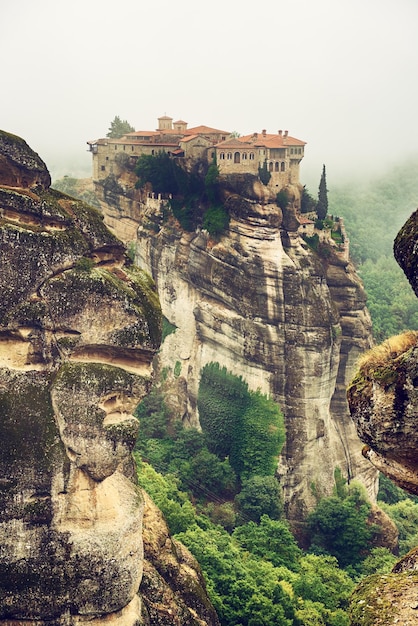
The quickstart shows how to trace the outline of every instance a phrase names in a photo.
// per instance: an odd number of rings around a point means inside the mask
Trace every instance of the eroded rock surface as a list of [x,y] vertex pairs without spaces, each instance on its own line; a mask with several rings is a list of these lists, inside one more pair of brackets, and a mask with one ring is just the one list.
[[219,622],[213,607],[208,600],[205,588],[205,583],[198,564],[187,548],[171,538],[167,525],[161,513],[146,493],[143,492],[145,503],[143,525],[144,555],[144,568],[141,589],[141,593],[144,600],[143,605],[144,621],[147,626],[219,626]]
[[325,259],[308,247],[298,233],[299,222],[292,208],[283,211],[257,190],[252,180],[224,182],[224,200],[231,216],[229,231],[216,242],[205,231],[183,232],[162,202],[133,191],[131,180],[120,180],[119,194],[112,200],[98,184],[96,191],[101,195],[105,223],[122,238],[136,243],[138,265],[148,270],[156,282],[164,315],[177,329],[165,339],[158,357],[159,368],[167,374],[170,402],[185,423],[199,426],[197,400],[201,369],[213,360],[247,381],[251,389],[270,394],[278,401],[285,415],[287,438],[279,468],[289,520],[303,520],[316,503],[314,492],[327,496],[332,492],[334,469],[339,466],[346,477],[360,479],[366,486],[372,500],[376,496],[376,472],[362,457],[360,443],[349,415],[345,390],[359,354],[371,345],[371,324],[364,291],[352,264],[336,249]]
[[146,623],[138,591],[143,571],[143,548],[142,535],[143,497],[136,483],[136,470],[131,453],[137,436],[138,422],[131,412],[150,387],[151,360],[161,340],[161,310],[152,279],[129,261],[123,244],[105,227],[101,214],[82,203],[49,188],[49,173],[40,158],[19,138],[0,132],[0,392],[0,623],[83,624],[129,625]]
[[[348,399],[351,413],[360,437],[366,443],[363,452],[375,467],[388,476],[402,488],[413,494],[418,495],[418,421],[418,332],[408,332],[392,337],[366,354],[360,362],[359,368],[348,390]],[[418,548],[415,548],[396,564],[391,574],[384,576],[376,575],[365,580],[354,593],[351,604],[351,625],[356,626],[366,626],[399,624],[410,626],[418,622]],[[416,253],[418,241],[417,212],[415,212],[398,234],[395,243],[395,257],[403,269],[412,286],[417,294],[417,272]]]

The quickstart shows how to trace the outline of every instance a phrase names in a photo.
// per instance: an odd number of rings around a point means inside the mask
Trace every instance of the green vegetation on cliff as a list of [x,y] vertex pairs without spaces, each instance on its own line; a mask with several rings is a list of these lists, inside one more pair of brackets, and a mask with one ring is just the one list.
[[215,161],[208,166],[202,163],[193,171],[189,172],[165,152],[160,152],[155,155],[141,155],[134,170],[138,177],[137,188],[143,187],[147,184],[151,184],[153,192],[170,195],[169,203],[172,211],[184,230],[193,231],[198,225],[202,225],[212,236],[216,237],[226,230],[229,223],[229,216],[224,206],[220,201],[218,184],[219,172]]
[[228,457],[231,465],[239,478],[247,479],[255,475],[264,476],[273,475],[277,464],[277,460],[285,440],[284,419],[277,404],[259,392],[252,392],[242,378],[235,376],[217,363],[210,363],[203,368],[199,387],[198,404],[201,425],[208,438],[208,448],[222,458]]
[[274,520],[264,513],[258,523],[251,521],[241,524],[229,532],[198,511],[191,503],[186,494],[179,489],[177,479],[172,475],[162,476],[147,464],[141,462],[138,474],[139,483],[146,490],[161,509],[175,537],[188,547],[200,564],[205,577],[210,598],[218,614],[222,626],[253,626],[274,624],[278,626],[349,626],[347,611],[349,597],[355,586],[354,580],[338,566],[337,558],[325,555],[305,554],[297,545],[285,519]]
[[372,317],[374,338],[379,342],[406,329],[418,330],[418,301],[405,277],[393,257],[393,242],[399,230],[418,205],[418,179],[416,175],[418,163],[412,161],[394,168],[381,176],[360,184],[336,185],[329,191],[329,202],[332,210],[344,217],[346,229],[350,240],[350,253],[358,267],[358,271],[364,283],[368,297],[368,305]]

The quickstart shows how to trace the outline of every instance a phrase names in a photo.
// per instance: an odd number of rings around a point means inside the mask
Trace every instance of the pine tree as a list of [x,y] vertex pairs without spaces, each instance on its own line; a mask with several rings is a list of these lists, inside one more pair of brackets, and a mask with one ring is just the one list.
[[316,208],[318,219],[323,220],[326,216],[328,212],[328,192],[326,184],[326,169],[324,164],[323,168],[319,186],[317,208]]
[[135,129],[129,124],[127,120],[121,120],[119,116],[115,116],[114,120],[113,120],[110,125],[109,131],[105,137],[112,138],[120,138],[124,135],[130,132],[134,132]]

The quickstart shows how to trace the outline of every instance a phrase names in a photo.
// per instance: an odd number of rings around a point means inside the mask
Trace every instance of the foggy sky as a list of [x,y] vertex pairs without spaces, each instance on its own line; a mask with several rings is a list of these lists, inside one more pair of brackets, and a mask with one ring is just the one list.
[[78,166],[89,174],[90,159],[85,141],[104,137],[115,114],[128,121],[137,129],[156,129],[158,117],[165,114],[187,121],[190,127],[203,124],[242,134],[282,129],[307,143],[300,177],[316,192],[323,162],[327,168],[328,183],[346,176],[356,176],[365,169],[372,172],[418,153],[418,46],[417,42],[418,0],[264,0],[258,3],[241,0],[119,0],[0,0],[2,32],[0,39],[1,71],[0,128],[23,137],[45,161],[54,177],[65,174],[78,175]]

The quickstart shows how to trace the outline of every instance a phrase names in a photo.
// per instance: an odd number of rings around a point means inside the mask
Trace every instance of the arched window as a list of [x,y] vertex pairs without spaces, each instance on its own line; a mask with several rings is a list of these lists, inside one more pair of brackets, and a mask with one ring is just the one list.
[[269,162],[269,172],[272,172],[273,170],[273,162]]
[[279,170],[279,162],[275,162],[275,171],[278,172]]
[[243,153],[242,154],[242,160],[247,160],[247,153],[245,152]]
[[281,171],[284,172],[285,170],[285,162],[281,162]]
[[254,160],[254,153],[252,152],[250,152],[249,157],[250,160]]
[[240,163],[240,154],[239,152],[235,152],[234,155],[234,163]]
[[220,159],[223,160],[225,159],[225,153],[221,152],[220,155]]
[[233,153],[229,152],[227,154],[227,160],[232,160],[232,154]]

